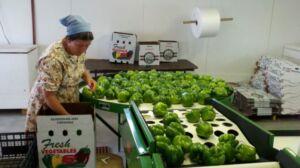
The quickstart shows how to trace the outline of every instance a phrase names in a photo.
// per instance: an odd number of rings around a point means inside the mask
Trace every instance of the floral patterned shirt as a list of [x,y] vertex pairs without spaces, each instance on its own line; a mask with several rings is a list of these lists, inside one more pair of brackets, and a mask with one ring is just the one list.
[[40,109],[42,108],[45,103],[45,100],[41,91],[43,90],[54,92],[56,96],[61,103],[68,103],[79,102],[79,83],[82,76],[85,70],[85,53],[79,56],[69,55],[65,50],[61,39],[48,47],[38,61],[37,66],[38,71],[38,75],[31,91],[27,112],[26,121],[26,131],[36,131],[36,118]]

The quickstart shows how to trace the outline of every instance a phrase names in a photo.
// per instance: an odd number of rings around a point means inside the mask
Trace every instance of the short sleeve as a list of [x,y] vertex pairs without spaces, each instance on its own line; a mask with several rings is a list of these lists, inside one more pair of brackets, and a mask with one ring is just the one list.
[[85,70],[86,68],[86,67],[85,63],[87,59],[86,55],[84,54],[83,53],[80,57],[80,62],[83,66]]
[[46,58],[40,61],[39,67],[39,71],[41,79],[40,82],[43,88],[47,91],[57,91],[59,88],[61,84],[63,77],[63,71],[61,63],[58,60],[49,58],[46,57]]

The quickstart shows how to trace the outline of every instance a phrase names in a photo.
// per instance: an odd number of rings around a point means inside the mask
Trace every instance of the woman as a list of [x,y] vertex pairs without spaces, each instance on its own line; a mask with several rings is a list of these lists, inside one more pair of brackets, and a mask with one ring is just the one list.
[[67,28],[67,35],[62,39],[50,45],[39,59],[37,64],[38,74],[37,78],[31,91],[27,113],[25,130],[31,132],[36,131],[36,117],[43,106],[46,106],[59,115],[66,115],[70,114],[62,105],[61,103],[68,103],[79,102],[79,83],[82,78],[93,91],[95,89],[96,83],[91,77],[89,73],[85,68],[85,54],[93,38],[90,26],[82,17],[75,15],[70,15],[60,20],[61,24]]

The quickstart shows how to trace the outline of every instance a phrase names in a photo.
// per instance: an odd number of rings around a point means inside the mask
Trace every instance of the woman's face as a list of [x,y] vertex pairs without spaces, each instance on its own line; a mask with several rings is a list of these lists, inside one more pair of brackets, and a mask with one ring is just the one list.
[[67,40],[67,51],[70,53],[68,54],[80,56],[82,54],[86,52],[91,43],[91,40],[71,40],[73,41]]

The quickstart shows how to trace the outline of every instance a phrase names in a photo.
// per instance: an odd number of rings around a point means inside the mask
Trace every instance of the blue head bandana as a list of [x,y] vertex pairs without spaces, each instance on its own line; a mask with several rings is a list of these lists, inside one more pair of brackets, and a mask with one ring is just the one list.
[[72,35],[77,33],[86,32],[91,32],[90,24],[85,21],[81,16],[75,15],[69,15],[65,17],[61,19],[60,18],[60,23],[66,27],[67,27],[67,35]]

